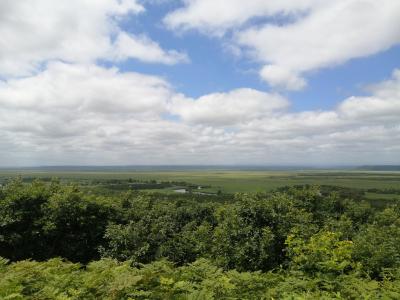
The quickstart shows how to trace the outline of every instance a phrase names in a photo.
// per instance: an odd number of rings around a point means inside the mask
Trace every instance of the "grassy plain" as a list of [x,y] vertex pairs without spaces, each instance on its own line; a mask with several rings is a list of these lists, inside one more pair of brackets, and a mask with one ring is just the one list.
[[[336,170],[315,170],[293,171],[264,171],[226,170],[179,170],[145,171],[141,170],[137,171],[132,170],[126,171],[106,169],[108,170],[85,171],[75,170],[71,171],[59,170],[0,170],[0,183],[14,177],[20,176],[26,180],[37,178],[45,179],[54,178],[58,178],[64,182],[76,183],[80,185],[95,185],[99,183],[111,180],[126,180],[130,179],[144,181],[156,180],[157,181],[181,181],[196,185],[209,186],[203,190],[206,192],[215,192],[219,190],[224,193],[247,192],[261,192],[270,191],[280,187],[307,184],[338,186],[363,190],[372,189],[400,189],[400,172],[360,171]],[[378,199],[393,198],[398,199],[399,195],[385,195],[383,198],[380,193],[368,193],[367,196],[373,199]],[[172,188],[166,188],[163,192],[171,192]]]

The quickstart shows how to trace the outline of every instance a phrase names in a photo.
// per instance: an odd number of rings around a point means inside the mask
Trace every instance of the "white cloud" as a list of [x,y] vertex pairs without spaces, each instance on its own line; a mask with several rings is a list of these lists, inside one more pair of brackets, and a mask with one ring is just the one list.
[[[128,41],[127,34],[118,25],[118,20],[144,12],[144,7],[135,0],[72,0],[64,1],[42,0],[19,1],[11,0],[2,0],[0,4],[0,76],[26,76],[40,69],[41,65],[51,60],[59,60],[77,63],[88,63],[93,62],[100,58],[104,59],[123,58],[134,58],[148,62],[157,62],[170,64],[180,62],[181,57],[178,52],[163,51],[158,44],[145,37],[137,37],[130,35]],[[113,36],[118,36],[123,39],[123,44],[118,38],[119,44],[113,44]],[[143,48],[148,48],[148,53],[144,53]]]
[[109,163],[124,160],[137,160],[143,162],[143,154],[149,161],[166,159],[161,148],[170,153],[176,143],[184,143],[190,136],[191,129],[182,124],[177,124],[163,119],[162,115],[167,113],[167,104],[173,93],[168,83],[160,78],[131,72],[121,73],[116,69],[107,69],[93,65],[74,65],[62,63],[50,63],[44,71],[29,78],[9,79],[0,83],[0,135],[1,139],[0,156],[0,165],[9,164],[42,164],[62,162],[61,164],[70,163]]
[[[205,164],[238,163],[276,164],[295,163],[299,164],[318,163],[398,163],[400,155],[400,120],[399,116],[400,90],[400,71],[394,71],[392,78],[372,87],[369,97],[352,97],[344,100],[335,110],[292,112],[287,111],[288,101],[280,96],[251,89],[239,89],[224,93],[213,93],[194,100],[176,93],[166,81],[158,77],[130,72],[126,73],[93,65],[74,65],[63,63],[50,63],[45,70],[31,77],[0,81],[0,165],[59,164]],[[180,121],[169,114],[179,115]]]
[[177,30],[200,29],[201,31],[215,35],[221,35],[233,27],[241,26],[249,20],[256,17],[271,16],[278,14],[291,15],[303,12],[311,8],[313,4],[317,4],[321,0],[274,0],[270,1],[260,0],[252,0],[244,2],[241,0],[231,0],[228,2],[225,0],[183,0],[185,6],[170,13],[165,17],[164,22],[171,29]]
[[179,115],[186,122],[193,124],[205,124],[219,126],[232,126],[262,117],[263,119],[267,116],[272,115],[274,111],[281,110],[288,106],[288,101],[279,95],[266,93],[251,89],[239,89],[224,93],[218,93],[206,95],[196,99],[187,99],[181,96],[175,97],[171,108],[171,112]]
[[281,87],[285,88],[289,90],[299,90],[303,89],[306,85],[306,81],[300,77],[294,72],[283,67],[275,65],[268,65],[263,67],[259,75],[273,87]]
[[142,61],[152,63],[152,62],[163,63],[169,65],[185,62],[189,61],[187,54],[179,52],[172,50],[166,51],[161,48],[157,43],[145,36],[136,36],[123,32],[119,34],[115,43],[115,48],[113,52],[115,59],[120,60],[124,60],[128,58],[136,58]]
[[46,70],[36,76],[18,79],[11,79],[0,85],[0,98],[2,111],[12,109],[19,113],[58,113],[57,118],[62,118],[77,114],[132,114],[142,113],[156,115],[166,110],[165,105],[170,93],[169,84],[157,77],[144,75],[136,73],[119,73],[117,69],[106,69],[93,65],[73,65],[62,63],[52,63],[47,66]]
[[393,73],[392,79],[376,85],[370,89],[373,95],[368,97],[351,97],[347,99],[339,105],[339,111],[343,113],[346,117],[374,121],[378,121],[382,120],[387,122],[392,121],[398,123],[400,119],[400,70],[395,70]]
[[[184,7],[168,15],[165,19],[166,24],[171,28],[190,29],[197,29],[203,32],[222,35],[228,30],[234,31],[231,42],[247,49],[249,55],[257,60],[265,66],[260,73],[261,77],[267,81],[273,86],[280,86],[296,90],[304,86],[302,76],[308,72],[341,64],[355,58],[365,57],[385,50],[400,43],[400,2],[392,0],[377,1],[373,0],[299,1],[282,1],[278,0],[264,1],[238,1],[187,0]],[[254,25],[245,22],[256,17],[263,17]],[[284,20],[276,25],[276,18]]]

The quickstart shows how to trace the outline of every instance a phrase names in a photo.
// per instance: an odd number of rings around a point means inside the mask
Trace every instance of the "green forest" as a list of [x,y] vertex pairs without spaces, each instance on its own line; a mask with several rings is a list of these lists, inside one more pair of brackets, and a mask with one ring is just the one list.
[[35,180],[28,183],[16,178],[0,187],[0,299],[400,299],[400,205],[393,202],[378,205],[349,190],[323,186],[305,185],[280,188],[270,192],[211,195],[153,193],[132,190],[111,194],[92,193],[77,185],[66,184],[57,180],[47,182]]

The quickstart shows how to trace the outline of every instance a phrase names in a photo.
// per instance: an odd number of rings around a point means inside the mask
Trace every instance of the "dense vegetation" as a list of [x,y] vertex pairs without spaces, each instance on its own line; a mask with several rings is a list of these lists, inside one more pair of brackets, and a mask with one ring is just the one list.
[[86,192],[75,186],[67,186],[55,181],[45,183],[37,181],[28,184],[15,180],[0,188],[0,257],[0,299],[313,299],[317,298],[330,299],[400,299],[400,205],[374,207],[362,200],[362,196],[354,191],[329,187],[299,186],[268,193],[238,194],[234,196],[176,195],[142,193],[132,191],[108,197]]

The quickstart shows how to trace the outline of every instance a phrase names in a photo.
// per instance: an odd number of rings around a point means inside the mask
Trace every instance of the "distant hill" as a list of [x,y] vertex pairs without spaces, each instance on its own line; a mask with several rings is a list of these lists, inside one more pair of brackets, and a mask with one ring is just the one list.
[[400,171],[400,165],[374,165],[370,166],[362,166],[356,169],[362,170],[369,171]]
[[100,166],[42,166],[30,167],[8,168],[4,168],[2,169],[17,170],[46,171],[56,171],[79,172],[90,172],[113,171],[117,172],[152,171],[225,171],[291,171],[314,170],[331,169],[332,167],[299,166],[285,166],[247,165],[142,165],[110,166]]
[[172,171],[312,171],[333,170],[331,171],[344,170],[352,171],[356,170],[365,171],[400,171],[400,165],[376,165],[354,166],[349,166],[343,165],[339,166],[326,166],[294,165],[293,166],[287,165],[238,165],[129,165],[123,166],[119,165],[113,166],[78,166],[47,166],[25,167],[0,167],[0,170],[8,170],[60,172],[121,172]]

